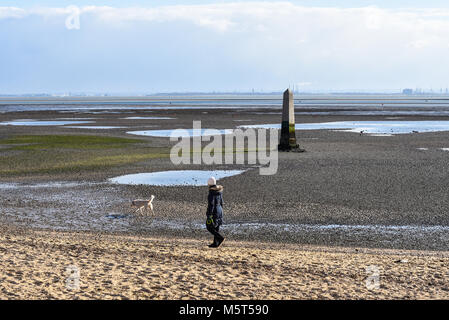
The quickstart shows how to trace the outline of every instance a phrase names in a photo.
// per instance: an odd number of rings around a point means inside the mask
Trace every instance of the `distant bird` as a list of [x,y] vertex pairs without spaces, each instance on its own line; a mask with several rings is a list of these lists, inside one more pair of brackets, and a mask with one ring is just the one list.
[[135,213],[139,212],[142,215],[151,211],[152,214],[153,212],[153,206],[152,202],[155,197],[156,196],[152,195],[151,196],[149,200],[145,199],[137,199],[132,201],[131,203],[131,207],[137,207],[137,209],[135,212]]
[[365,130],[361,130],[360,132],[360,136],[363,135],[363,134]]

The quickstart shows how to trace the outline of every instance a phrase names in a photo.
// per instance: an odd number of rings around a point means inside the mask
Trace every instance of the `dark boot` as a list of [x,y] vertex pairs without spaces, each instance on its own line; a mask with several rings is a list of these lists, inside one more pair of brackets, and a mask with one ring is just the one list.
[[217,247],[223,242],[224,238],[219,232],[219,226],[214,226],[211,224],[207,225],[206,226],[208,231],[213,235],[214,235],[214,242],[208,247],[215,248]]
[[215,247],[219,247],[221,245],[225,238],[224,237],[220,237],[222,238],[218,239],[217,246]]

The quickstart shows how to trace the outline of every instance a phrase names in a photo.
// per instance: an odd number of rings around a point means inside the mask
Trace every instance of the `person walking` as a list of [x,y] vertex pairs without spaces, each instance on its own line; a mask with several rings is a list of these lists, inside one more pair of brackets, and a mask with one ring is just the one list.
[[208,246],[212,248],[217,248],[224,241],[224,237],[219,233],[220,226],[222,225],[223,217],[223,198],[222,194],[223,190],[223,186],[217,185],[215,177],[210,177],[208,180],[209,193],[208,196],[208,204],[206,216],[207,216],[206,225],[207,230],[211,233],[214,237],[213,243]]

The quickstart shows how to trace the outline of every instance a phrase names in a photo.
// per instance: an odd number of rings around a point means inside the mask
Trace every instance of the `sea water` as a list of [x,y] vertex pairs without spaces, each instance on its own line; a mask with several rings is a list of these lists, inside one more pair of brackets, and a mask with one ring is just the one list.
[[145,173],[141,173],[125,175],[112,178],[109,179],[109,182],[121,184],[134,185],[172,186],[206,186],[209,177],[214,176],[217,180],[243,173],[246,170],[215,170],[211,171],[205,170],[174,170],[170,171],[165,171]]
[[[340,121],[338,122],[310,123],[299,123],[295,124],[295,129],[298,130],[322,130],[320,129],[334,130],[349,132],[365,133],[375,135],[408,134],[406,133],[421,132],[449,131],[449,121]],[[275,128],[280,129],[280,124],[259,124],[255,125],[242,125],[241,128],[267,128],[265,129]]]

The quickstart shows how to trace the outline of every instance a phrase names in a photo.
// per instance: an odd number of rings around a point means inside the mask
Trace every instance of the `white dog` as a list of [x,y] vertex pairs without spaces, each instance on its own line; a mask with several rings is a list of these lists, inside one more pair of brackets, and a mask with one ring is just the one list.
[[156,196],[152,195],[151,196],[149,200],[137,199],[132,201],[131,203],[131,207],[137,207],[137,209],[135,212],[135,213],[140,212],[141,215],[144,215],[144,211],[145,212],[151,211],[152,214],[153,210],[153,206],[152,202],[155,197]]

